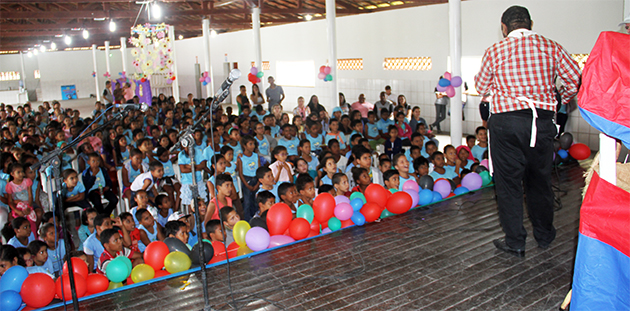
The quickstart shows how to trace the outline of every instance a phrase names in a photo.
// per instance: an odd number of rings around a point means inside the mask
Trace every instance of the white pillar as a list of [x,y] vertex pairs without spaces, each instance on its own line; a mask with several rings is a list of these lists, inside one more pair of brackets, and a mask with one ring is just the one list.
[[211,61],[210,54],[210,27],[209,29],[210,20],[205,17],[202,21],[203,44],[204,48],[204,71],[208,72],[208,74],[212,81],[205,86],[206,90],[206,97],[214,96],[214,89],[213,85],[214,79],[212,71]]
[[173,73],[176,78],[176,79],[172,81],[173,94],[173,98],[174,96],[176,102],[180,102],[179,83],[179,79],[177,69],[176,53],[175,34],[174,26],[170,25],[168,31],[168,35],[172,44],[172,50],[171,57],[173,61],[172,70]]
[[[451,76],[461,76],[461,0],[449,0],[449,28],[451,71]],[[450,101],[451,114],[450,118],[451,127],[450,131],[451,135],[451,144],[454,146],[459,146],[462,141],[462,90],[463,84],[462,86],[455,88],[455,95]]]
[[92,47],[93,61],[94,71],[95,75],[94,76],[96,91],[96,99],[97,101],[101,101],[101,97],[99,83],[98,77],[97,62],[96,55],[97,45],[93,43]]
[[125,37],[121,37],[120,40],[121,43],[120,47],[122,63],[122,70],[125,74],[129,73],[127,71],[127,61],[126,48],[127,50],[126,42],[127,42]]
[[600,141],[600,146],[599,151],[600,160],[599,158],[600,166],[600,174],[601,178],[614,185],[616,185],[617,176],[616,173],[616,162],[617,158],[616,145],[617,144],[615,139],[610,137],[603,133],[599,133]]
[[[109,58],[110,50],[110,43],[109,41],[105,41],[106,67],[106,71],[110,76],[108,79],[111,79],[111,72],[110,65],[110,56]],[[112,89],[114,86],[115,85],[112,85]]]
[[622,19],[628,16],[630,16],[630,0],[624,0],[624,6],[623,15]]
[[335,0],[326,0],[326,9],[327,31],[329,54],[329,65],[331,69],[331,74],[333,78],[331,85],[331,93],[332,105],[328,105],[331,112],[334,106],[335,107],[339,105],[338,101],[339,101],[338,91],[337,84],[338,86],[337,63],[337,53],[336,30],[336,7]]
[[[260,29],[260,7],[256,7],[252,9],[252,25],[253,29],[255,60],[255,64],[259,71],[263,71],[262,62],[261,36]],[[261,93],[264,98],[265,90],[263,86],[265,78],[268,77],[263,77],[260,82],[259,87]]]
[[26,82],[26,78],[24,60],[24,53],[22,52],[20,52],[20,56],[21,72],[21,76],[22,84],[24,89],[27,89]]

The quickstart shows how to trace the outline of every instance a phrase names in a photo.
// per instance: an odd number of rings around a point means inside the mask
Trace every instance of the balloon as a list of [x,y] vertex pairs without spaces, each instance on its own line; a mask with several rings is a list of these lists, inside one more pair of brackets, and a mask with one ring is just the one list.
[[205,78],[204,77],[200,77],[199,80],[199,82],[204,82],[205,80]]
[[434,181],[432,177],[429,175],[425,175],[421,177],[418,184],[421,189],[426,189],[433,190]]
[[440,193],[436,191],[433,191],[433,194],[432,203],[437,202],[443,199],[442,198],[442,197]]
[[319,73],[318,74],[318,78],[322,80],[326,78],[326,74],[322,72],[321,72]]
[[206,77],[204,81],[208,83],[212,82],[211,81],[211,78],[210,77]]
[[334,212],[335,205],[335,200],[331,194],[327,193],[322,193],[317,196],[313,202],[313,208],[315,219],[317,219],[319,223],[323,223],[328,221],[329,218],[333,216]]
[[458,87],[463,84],[461,83],[463,82],[461,77],[459,76],[455,76],[450,79],[451,86],[452,85],[454,87]]
[[442,198],[444,198],[448,196],[451,191],[451,183],[446,180],[440,180],[436,181],[433,188],[435,192],[436,191],[439,192]]
[[110,281],[116,283],[124,281],[129,275],[131,271],[128,267],[126,263],[121,260],[115,259],[110,261],[106,267],[106,274],[105,274]]
[[334,217],[331,217],[328,222],[328,227],[331,231],[335,231],[341,229],[341,222],[338,218]]
[[406,190],[405,192],[411,196],[412,200],[411,208],[415,208],[417,205],[418,207],[419,195],[418,191]]
[[118,288],[123,287],[123,284],[120,282],[110,282],[109,286],[108,286],[107,290],[115,289]]
[[53,280],[49,275],[42,273],[32,273],[24,281],[20,292],[22,299],[29,307],[38,308],[46,306],[54,299],[56,290],[55,282]]
[[93,273],[94,274],[89,274],[86,279],[87,286],[87,290],[86,295],[96,294],[101,292],[106,291],[109,285],[109,281],[106,276],[101,274]]
[[[149,265],[155,270],[161,270],[164,266],[164,260],[166,256],[170,253],[168,246],[164,242],[160,241],[155,241],[147,245],[143,256],[145,264]],[[134,280],[135,284],[138,282]]]
[[353,221],[351,219],[347,219],[349,220],[341,221],[341,228],[344,228],[354,225]]
[[366,222],[372,222],[379,218],[381,214],[382,210],[382,208],[375,203],[371,202],[367,202],[369,203],[364,204],[360,211],[360,212],[364,217]]
[[401,214],[407,212],[412,206],[413,200],[411,196],[407,193],[403,191],[395,192],[387,201],[387,205],[386,206],[388,211],[397,214]]
[[445,91],[448,97],[454,97],[455,95],[455,90],[453,86],[451,85],[450,85],[446,87],[446,91]]
[[331,74],[327,74],[326,76],[326,80],[328,81],[332,81],[333,78]]
[[152,279],[155,275],[155,271],[153,267],[151,265],[145,264],[140,264],[133,268],[133,269],[131,273],[131,278],[134,283],[138,283]]
[[205,72],[204,71],[202,75],[205,79],[205,77],[208,77],[208,72],[206,71]]
[[17,265],[6,270],[0,279],[0,292],[11,290],[19,293],[21,289],[22,285],[25,280],[29,275],[25,267]]
[[[382,186],[378,184],[370,184],[366,189],[364,193],[367,201],[368,202],[376,203],[380,207],[385,207],[387,200],[391,194],[391,193]],[[379,213],[380,215],[380,210]]]
[[255,75],[259,78],[262,78],[264,75],[265,74],[261,71],[260,71]]
[[563,149],[560,149],[557,153],[561,159],[567,159],[569,155],[567,151]]
[[317,231],[319,234],[320,230],[320,225],[318,221],[317,220],[313,220],[310,225],[310,230],[313,231]]
[[394,216],[397,214],[392,213],[386,209],[384,209],[381,214],[380,217],[382,219],[392,216]]
[[264,228],[258,227],[254,227],[249,230],[246,235],[246,243],[247,247],[253,251],[259,251],[265,249],[269,247],[270,240],[270,236],[268,232]]
[[348,203],[349,205],[350,201],[349,198],[343,195],[339,195],[335,197],[335,201],[336,205],[338,205],[342,203]]
[[445,92],[446,91],[446,87],[442,86],[438,84],[436,87],[437,91],[441,92]]
[[556,152],[561,148],[559,140],[557,140],[557,139],[553,141],[554,151]]
[[322,73],[326,74],[325,72],[326,66],[322,65],[319,69],[319,72]]
[[419,192],[419,197],[418,204],[422,206],[425,205],[429,204],[432,202],[433,198],[433,191],[429,189],[424,189]]
[[356,211],[352,214],[354,215],[351,217],[352,222],[357,225],[360,226],[364,225],[366,220],[364,216],[360,212]]
[[479,165],[483,166],[487,168],[489,168],[489,163],[488,159],[482,159],[484,160],[480,161]]
[[350,199],[351,201],[357,198],[361,199],[364,205],[367,202],[365,196],[360,192],[354,192],[350,195]]
[[454,190],[454,194],[457,195],[465,194],[466,193],[470,191],[465,187],[459,187]]
[[328,75],[331,73],[331,67],[327,66],[325,66],[324,68],[324,72],[327,76]]
[[419,187],[418,183],[414,180],[408,180],[403,184],[402,191],[411,190],[414,192],[419,192]]
[[183,242],[176,238],[172,237],[167,237],[169,238],[164,239],[164,242],[167,246],[170,252],[174,252],[177,251],[185,253],[187,256],[191,257],[191,252],[187,245]]
[[129,273],[130,273],[133,267],[132,268],[132,263],[130,259],[126,257],[122,256],[118,256],[120,257],[116,257],[115,260],[123,261],[126,265],[128,269]]
[[[475,173],[478,173],[479,174],[484,171],[488,171],[488,168],[484,167],[486,166],[478,165],[475,169]],[[554,155],[555,157],[555,152]]]
[[142,83],[146,82],[146,78],[142,78],[141,81]]
[[452,77],[450,72],[446,72],[443,74],[443,78],[449,80],[451,80]]
[[159,271],[155,271],[154,279],[170,275],[170,273],[168,271],[164,270],[157,270]]
[[238,249],[240,248],[239,245],[234,242],[233,242],[229,244],[227,248],[228,252],[228,257],[231,258],[237,257]]
[[[72,300],[71,286],[68,273],[64,275],[56,280],[55,285],[57,297],[63,300]],[[86,294],[87,290],[87,284],[85,280],[80,274],[74,273],[73,276],[76,290],[77,298],[81,298]],[[63,283],[63,297],[62,294],[62,281]]]
[[17,311],[21,306],[22,302],[22,298],[19,293],[13,290],[6,290],[0,293],[0,310],[7,311]]
[[341,221],[345,221],[351,218],[354,211],[352,207],[349,203],[341,203],[336,206],[334,212],[335,217]]
[[[213,259],[213,257],[216,253],[214,247],[213,248],[214,245],[209,243],[205,241],[203,241],[204,250],[204,258],[206,262],[208,262]],[[193,246],[193,247],[191,251],[191,255],[190,258],[192,263],[197,265],[200,264],[199,253],[200,244],[198,243]],[[222,242],[217,242],[221,244],[222,245],[220,245],[222,249],[224,248]],[[224,249],[223,252],[225,252]]]
[[246,242],[245,239],[247,231],[251,229],[251,227],[247,221],[241,220],[236,223],[233,228],[233,236],[236,243],[240,246],[246,246]]
[[476,173],[470,173],[468,174],[462,178],[461,185],[472,191],[479,189],[483,185],[483,181],[480,175]]
[[356,198],[350,201],[350,205],[352,206],[354,212],[358,212],[360,210],[364,203],[364,201],[359,198]]
[[568,132],[565,132],[560,135],[559,140],[561,148],[567,150],[572,146],[573,142],[573,138],[572,134]]
[[554,165],[559,165],[562,161],[562,160],[559,155],[556,154],[558,153],[554,153],[553,156],[553,161]]
[[[276,235],[284,233],[288,228],[293,217],[291,210],[287,204],[283,203],[275,203],[268,211],[266,220],[270,235]],[[250,249],[254,250],[255,249],[250,246]]]
[[443,78],[439,80],[438,84],[439,86],[446,87],[450,85],[450,80],[446,79],[447,78]]
[[398,192],[398,189],[390,188],[388,191],[393,194],[396,192]]
[[300,240],[306,238],[310,232],[310,225],[308,221],[306,219],[302,218],[296,218],[294,219],[293,219],[289,227],[290,236],[294,239],[296,240]]
[[492,178],[489,173],[488,171],[484,171],[480,173],[479,174],[482,179],[482,186],[485,186],[491,183],[492,182]]
[[582,160],[586,159],[590,156],[591,152],[590,148],[586,145],[581,143],[577,143],[575,144],[569,148],[569,154],[574,158],[577,160]]
[[[227,257],[226,252],[226,247],[224,243],[217,241],[213,241],[211,245],[213,250],[213,255],[214,256],[209,259],[207,257],[204,259],[209,260],[210,264],[226,260]],[[208,244],[208,240],[205,240],[204,247],[204,253],[206,253],[206,249]],[[198,257],[196,261],[199,261]]]
[[275,235],[270,237],[270,241],[269,246],[268,248],[272,248],[280,246],[286,244],[291,243],[296,241],[292,238],[288,236],[284,235]]
[[172,274],[188,270],[191,266],[192,263],[189,257],[185,253],[176,251],[175,252],[169,253],[166,257],[164,261],[164,266],[167,271]]
[[[71,258],[72,262],[73,270],[76,274],[77,273],[86,279],[87,279],[88,273],[88,267],[86,263],[81,259],[77,257],[73,257]],[[68,272],[67,262],[65,262],[63,266],[63,274],[67,274]]]
[[318,235],[319,235],[319,231],[310,230],[309,235],[306,237],[309,238],[314,237]]
[[258,71],[257,67],[252,67],[250,70],[250,72],[252,75],[256,75],[258,72]]
[[326,228],[322,230],[322,234],[325,234],[330,233],[333,231],[329,228]]
[[250,249],[245,245],[240,247],[239,248],[237,252],[237,256],[243,256],[254,252],[254,251]]
[[314,213],[312,207],[306,204],[301,204],[303,205],[299,206],[296,212],[296,217],[305,219],[310,223],[312,223],[314,217]]
[[203,81],[202,84],[203,86],[207,86],[205,85],[209,84],[205,81]]

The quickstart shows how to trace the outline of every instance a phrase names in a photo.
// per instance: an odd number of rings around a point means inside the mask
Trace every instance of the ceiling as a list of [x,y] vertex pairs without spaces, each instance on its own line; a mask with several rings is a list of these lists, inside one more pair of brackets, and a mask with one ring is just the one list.
[[[175,37],[185,38],[202,36],[202,18],[210,17],[210,27],[219,33],[238,30],[251,29],[251,8],[261,7],[261,26],[265,27],[290,23],[305,22],[309,17],[313,20],[325,18],[325,0],[220,0],[216,1],[168,0],[146,0],[140,1],[118,0],[0,0],[0,53],[15,53],[42,46],[49,50],[51,42],[55,42],[57,50],[86,47],[96,44],[101,47],[105,41],[110,41],[113,46],[120,44],[120,38],[129,36],[132,25],[140,23],[156,23],[163,22],[175,26]],[[344,16],[449,2],[447,0],[336,0],[336,16]],[[146,7],[153,7],[154,3],[158,4],[163,16],[159,19],[150,19]],[[114,32],[109,31],[109,20],[114,21],[117,26]],[[71,36],[73,40],[70,46],[64,44],[64,36]],[[89,38],[85,40],[82,36],[84,28],[89,31]]]

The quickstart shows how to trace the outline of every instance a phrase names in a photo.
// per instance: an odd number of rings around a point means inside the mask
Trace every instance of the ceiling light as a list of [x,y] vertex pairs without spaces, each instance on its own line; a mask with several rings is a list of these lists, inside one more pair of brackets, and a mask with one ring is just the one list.
[[322,17],[322,14],[318,13],[314,14],[314,17]]
[[388,3],[381,3],[376,6],[383,8],[384,7],[388,7],[391,5]]
[[40,48],[40,52],[44,53],[45,51],[46,53],[46,49],[44,45],[41,45]]
[[151,11],[152,14],[151,14],[154,19],[159,19],[162,17],[162,13],[161,8],[156,1],[152,6]]
[[90,34],[89,35],[89,31],[87,29],[83,29],[82,34],[82,35],[84,39],[88,39]]
[[30,59],[33,55],[31,51],[28,51],[27,55]]
[[304,16],[305,20],[310,21],[313,17],[312,15],[308,14]]
[[51,42],[50,46],[51,50],[56,50],[56,43],[55,42]]
[[373,5],[367,5],[369,6],[365,6],[365,9],[371,10],[372,9],[377,9],[377,6]]
[[180,34],[178,37],[179,40],[181,40],[185,37],[184,36]]
[[116,23],[112,20],[110,20],[109,27],[110,32],[115,32],[116,30],[116,26],[117,28]]
[[38,50],[37,49],[33,49],[33,53],[34,55],[38,55]]
[[212,29],[210,33],[211,38],[212,37],[215,37],[219,34],[215,31],[217,30]]
[[65,36],[64,39],[64,41],[66,45],[70,45],[72,42],[72,38],[69,36]]
[[405,3],[402,1],[394,1],[389,4],[396,6],[397,5],[402,5]]
[[63,34],[59,34],[55,35],[56,38],[60,38],[63,37]]

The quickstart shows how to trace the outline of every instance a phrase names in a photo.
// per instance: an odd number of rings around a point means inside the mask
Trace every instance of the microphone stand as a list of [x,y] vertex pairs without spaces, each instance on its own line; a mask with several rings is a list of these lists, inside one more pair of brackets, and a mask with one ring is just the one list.
[[[61,169],[62,163],[62,156],[66,151],[79,143],[85,138],[90,136],[94,133],[103,129],[111,124],[117,119],[121,118],[126,110],[123,110],[114,115],[114,117],[99,127],[81,136],[80,139],[76,139],[63,148],[53,150],[47,155],[43,157],[41,161],[31,166],[31,170],[35,170],[42,166],[45,168],[52,167],[52,177],[55,181],[55,188],[52,195],[55,196],[53,212],[55,215],[59,211],[61,211],[60,216],[62,228],[67,229],[66,219],[63,210],[63,202],[62,187],[63,181]],[[73,307],[75,311],[79,311],[78,301],[74,276],[72,260],[67,260],[68,272],[72,298]],[[71,249],[71,247],[68,236],[64,240],[66,252]],[[62,298],[64,305],[66,304],[66,300]]]

